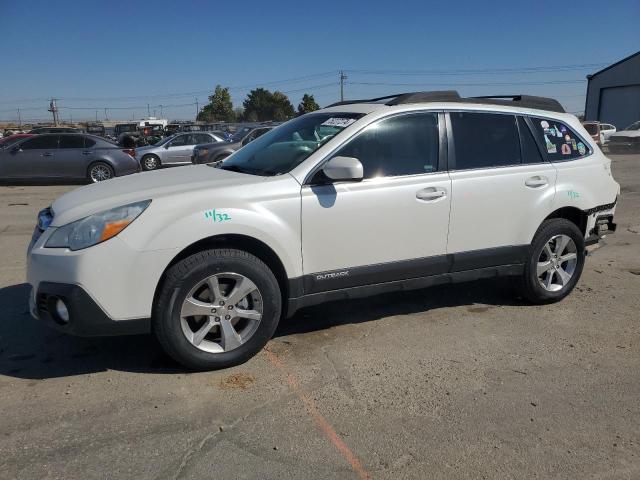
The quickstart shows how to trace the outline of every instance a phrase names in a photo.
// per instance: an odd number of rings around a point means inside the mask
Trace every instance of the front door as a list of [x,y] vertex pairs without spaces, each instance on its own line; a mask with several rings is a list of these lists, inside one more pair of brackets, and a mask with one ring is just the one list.
[[55,159],[58,143],[58,135],[52,134],[38,135],[12,147],[3,154],[2,176],[6,178],[25,178],[42,179],[55,177],[57,168],[55,163]]
[[162,162],[166,164],[172,164],[191,163],[191,156],[194,146],[193,134],[182,134],[172,140],[167,150],[167,160]]
[[60,135],[58,150],[56,150],[56,177],[67,179],[71,179],[86,178],[88,166],[95,155],[94,150],[89,149],[85,149],[85,137],[81,135],[68,134]]
[[302,188],[302,246],[305,294],[437,274],[447,272],[446,248],[450,205],[451,182],[447,173],[438,170],[440,153],[439,142],[442,116],[432,111],[399,115],[378,121],[366,128],[330,156],[356,157],[364,166],[364,179],[360,182],[326,183],[321,172]]
[[550,211],[555,193],[556,169],[544,157],[525,119],[509,114],[474,112],[451,112],[450,116],[453,139],[449,166],[452,183],[452,198],[449,237],[447,252],[453,255],[453,271],[460,271],[505,264],[522,264],[528,246],[542,218],[541,213]]

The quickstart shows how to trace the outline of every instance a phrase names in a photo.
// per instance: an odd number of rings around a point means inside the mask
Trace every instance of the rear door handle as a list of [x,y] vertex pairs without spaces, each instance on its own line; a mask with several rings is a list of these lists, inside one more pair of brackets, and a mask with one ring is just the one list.
[[41,156],[48,157],[52,156],[53,154],[49,152],[45,152],[41,154]]
[[82,154],[85,155],[89,155],[93,153],[92,151],[83,151]]
[[534,176],[529,178],[525,181],[525,185],[528,187],[533,188],[539,188],[544,187],[549,184],[548,183],[548,178],[545,176]]
[[446,190],[438,187],[427,187],[420,190],[416,193],[416,198],[423,201],[435,201],[440,199],[446,197]]

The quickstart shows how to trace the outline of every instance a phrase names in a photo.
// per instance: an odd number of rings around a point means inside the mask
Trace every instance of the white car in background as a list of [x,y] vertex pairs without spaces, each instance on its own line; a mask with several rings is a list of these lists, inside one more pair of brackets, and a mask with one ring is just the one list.
[[213,369],[240,364],[255,355],[270,339],[282,317],[292,315],[297,309],[330,301],[499,276],[512,276],[529,302],[541,304],[560,301],[575,288],[585,264],[586,248],[616,228],[613,219],[620,187],[611,174],[610,163],[574,115],[567,114],[557,101],[538,97],[462,98],[455,92],[420,92],[362,101],[344,102],[295,118],[261,136],[219,163],[114,179],[67,193],[41,212],[28,251],[27,279],[31,286],[30,309],[32,315],[68,334],[101,335],[153,332],[169,355],[192,369]]
[[601,123],[600,126],[600,132],[601,130],[603,144],[606,144],[611,136],[611,135],[615,134],[617,130],[615,126],[611,124]]

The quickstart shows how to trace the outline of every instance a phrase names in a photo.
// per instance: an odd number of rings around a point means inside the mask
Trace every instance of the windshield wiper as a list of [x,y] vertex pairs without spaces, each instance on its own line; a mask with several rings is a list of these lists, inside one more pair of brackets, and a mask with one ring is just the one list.
[[253,175],[258,175],[262,176],[262,172],[260,170],[244,168],[237,165],[226,165],[223,163],[219,164],[214,164],[215,167],[225,170],[241,173]]

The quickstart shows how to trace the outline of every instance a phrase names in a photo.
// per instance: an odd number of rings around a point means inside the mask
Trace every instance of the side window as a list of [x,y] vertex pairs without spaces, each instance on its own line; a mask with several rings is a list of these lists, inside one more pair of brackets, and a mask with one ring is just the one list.
[[25,150],[38,149],[57,149],[58,143],[58,135],[39,135],[24,142],[20,145],[21,149]]
[[572,130],[563,123],[558,121],[535,117],[531,117],[532,122],[537,135],[544,143],[550,161],[556,161],[569,160],[582,157],[590,153],[589,146],[584,143]]
[[95,140],[89,137],[84,137],[84,148],[90,148],[94,146],[95,146],[96,142]]
[[84,137],[77,135],[71,135],[65,134],[67,135],[61,135],[59,141],[59,147],[57,148],[64,149],[79,149],[84,148]]
[[214,141],[214,139],[208,135],[204,134],[198,134],[194,135],[195,139],[195,144],[201,144],[210,143]]
[[521,163],[520,142],[515,116],[506,114],[481,113],[469,112],[452,112],[450,116],[452,125],[454,141],[455,165],[455,170],[472,169],[516,165]]
[[370,178],[422,174],[436,171],[438,167],[439,143],[438,117],[436,113],[421,113],[396,116],[370,125],[354,139],[340,149],[334,156],[356,157],[362,163],[365,179]]
[[176,147],[188,145],[187,141],[189,136],[190,135],[184,134],[186,135],[180,135],[175,138],[171,141],[170,147]]
[[529,127],[523,117],[518,117],[518,127],[520,134],[521,149],[522,163],[529,164],[540,163],[544,163],[545,161],[540,151],[533,135]]

